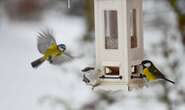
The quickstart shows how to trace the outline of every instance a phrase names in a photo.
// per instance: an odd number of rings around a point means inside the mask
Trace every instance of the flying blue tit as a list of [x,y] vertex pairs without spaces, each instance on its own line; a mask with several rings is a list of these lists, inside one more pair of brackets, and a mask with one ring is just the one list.
[[48,60],[50,63],[55,64],[59,58],[60,58],[62,62],[66,62],[65,61],[70,59],[73,57],[66,53],[65,54],[66,46],[65,44],[61,44],[57,45],[56,41],[51,31],[47,30],[48,31],[44,31],[40,33],[39,33],[37,41],[37,47],[39,51],[43,56],[36,60],[32,62],[31,63],[32,67],[35,68],[36,68],[41,65],[44,61]]
[[160,72],[150,60],[144,60],[143,62],[142,60],[143,71],[144,75],[148,81],[157,80],[158,79],[162,79],[169,82],[173,84],[175,84],[175,82],[168,79]]
[[99,76],[100,70],[98,69],[93,68],[95,67],[87,67],[83,69],[82,72],[84,73],[83,76],[83,80],[87,85],[91,85],[93,88],[99,85],[100,83]]

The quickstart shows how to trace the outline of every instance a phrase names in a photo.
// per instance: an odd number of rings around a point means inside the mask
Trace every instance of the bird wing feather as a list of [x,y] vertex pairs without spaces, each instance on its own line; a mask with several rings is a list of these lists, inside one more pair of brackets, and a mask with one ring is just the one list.
[[149,71],[157,78],[162,78],[162,79],[166,77],[153,65],[154,66],[149,67]]
[[61,55],[57,56],[53,58],[52,59],[52,64],[57,65],[63,64],[69,62],[70,62],[74,59],[69,53],[65,52]]
[[40,53],[44,54],[47,50],[52,44],[56,44],[57,46],[56,41],[51,31],[47,30],[48,31],[44,31],[40,33],[38,33],[37,46],[38,49]]

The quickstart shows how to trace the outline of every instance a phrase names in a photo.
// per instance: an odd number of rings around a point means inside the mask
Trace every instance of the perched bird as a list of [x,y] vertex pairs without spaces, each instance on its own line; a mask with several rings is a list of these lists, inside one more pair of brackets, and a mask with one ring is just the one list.
[[91,85],[93,88],[92,89],[100,84],[99,76],[100,70],[98,69],[93,68],[95,67],[88,67],[84,68],[83,70],[80,70],[84,73],[83,76],[83,80],[87,85]]
[[31,64],[33,68],[37,68],[40,65],[45,61],[47,60],[51,63],[53,64],[57,63],[57,62],[60,58],[62,62],[66,62],[64,61],[69,60],[73,57],[66,53],[65,52],[66,48],[65,44],[61,44],[57,45],[56,41],[51,31],[47,30],[48,31],[44,31],[40,33],[39,33],[37,41],[37,47],[40,53],[44,55],[40,58],[32,62],[31,63]]
[[158,79],[162,79],[169,82],[173,84],[175,84],[175,82],[168,79],[158,70],[150,60],[144,60],[143,62],[142,60],[143,71],[144,75],[148,81],[150,81]]

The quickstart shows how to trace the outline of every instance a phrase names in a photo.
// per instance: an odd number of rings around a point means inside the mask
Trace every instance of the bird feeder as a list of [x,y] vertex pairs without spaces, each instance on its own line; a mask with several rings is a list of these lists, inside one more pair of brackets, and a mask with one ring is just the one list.
[[94,0],[94,4],[95,14],[94,12],[95,20],[95,33],[96,55],[96,67],[102,71],[99,75],[99,79],[102,83],[94,89],[115,90],[129,90],[132,88],[142,88],[144,84],[143,78],[141,77],[142,69],[140,65],[143,59],[143,24],[142,0]]

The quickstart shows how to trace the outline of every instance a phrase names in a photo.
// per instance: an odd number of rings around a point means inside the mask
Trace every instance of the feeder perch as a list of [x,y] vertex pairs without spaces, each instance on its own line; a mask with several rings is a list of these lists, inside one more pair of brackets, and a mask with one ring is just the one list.
[[144,81],[141,74],[142,72],[142,66],[140,66],[143,59],[143,22],[142,0],[94,0],[94,6],[95,12],[94,10],[95,22],[95,33],[96,55],[96,68],[100,69],[101,71],[98,76],[100,77],[98,79],[101,83],[94,89],[115,90],[130,90],[133,88],[142,88],[144,85]]

